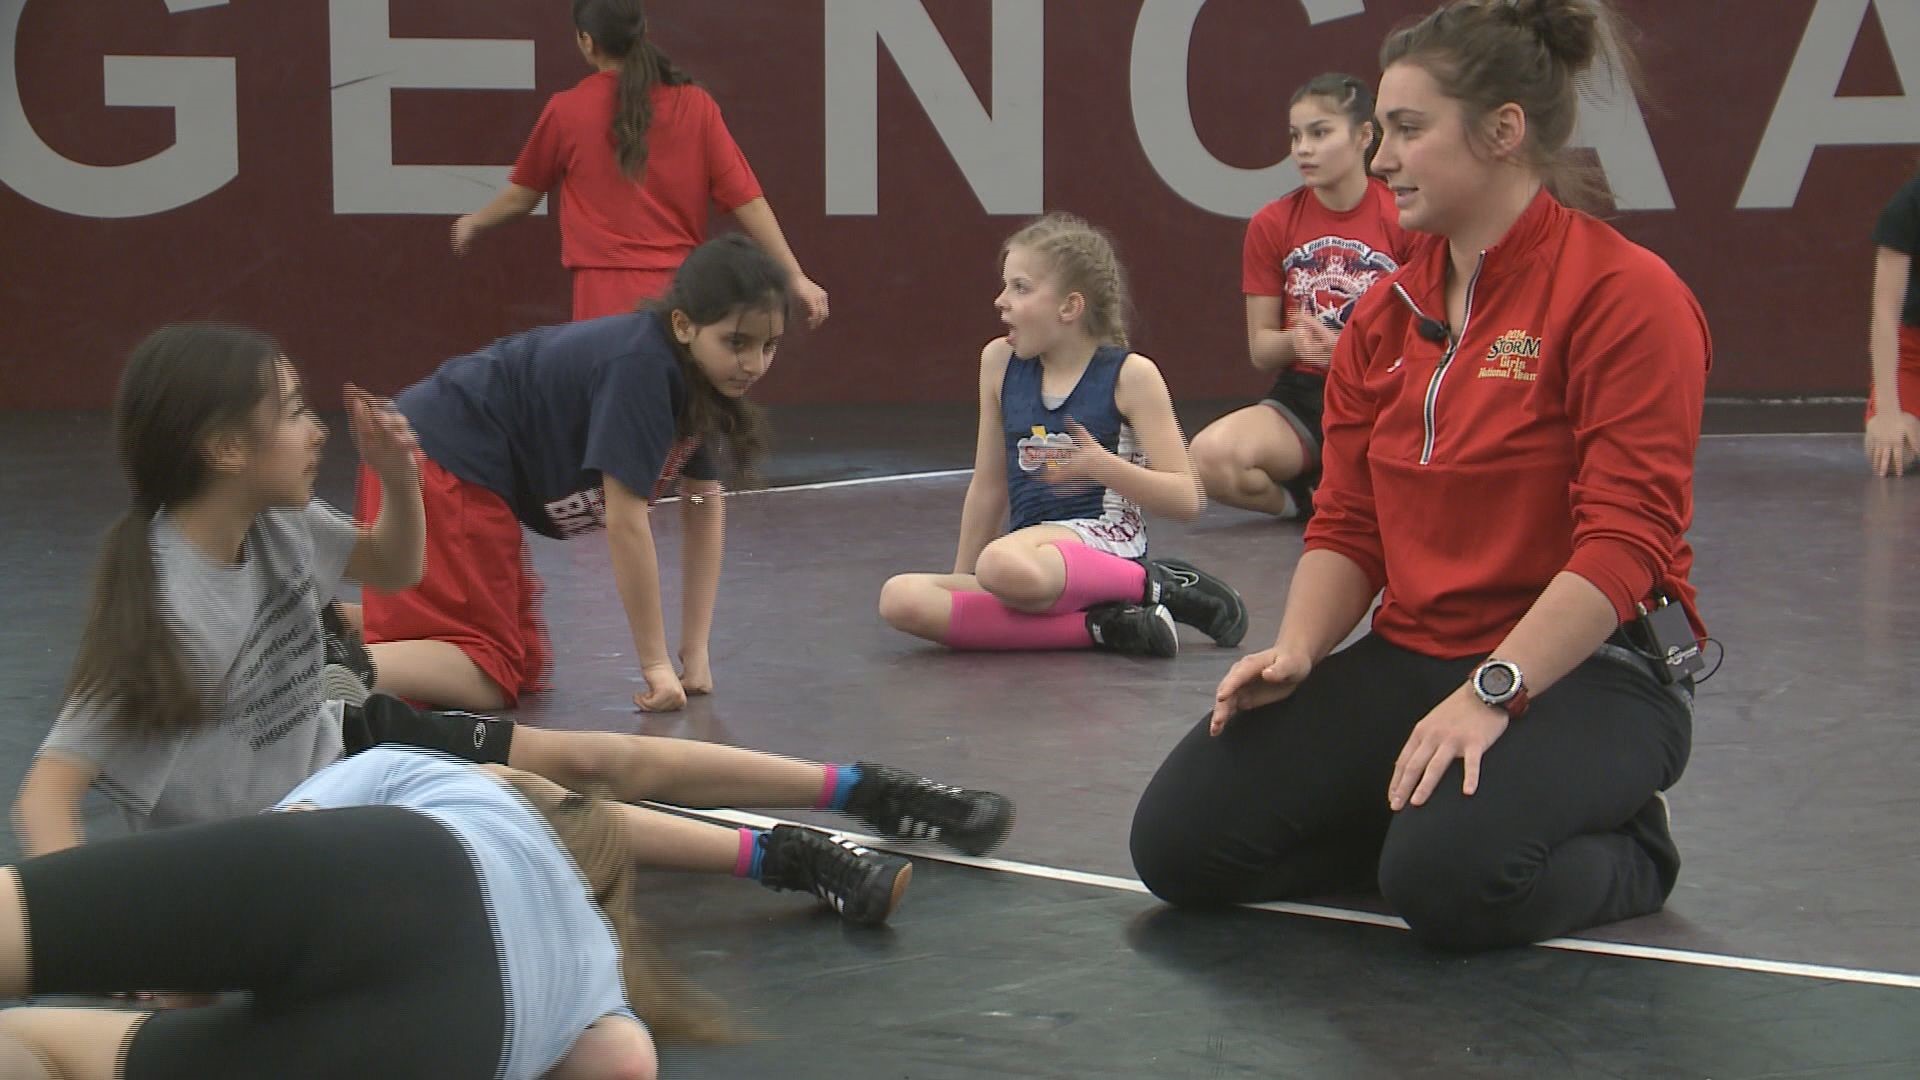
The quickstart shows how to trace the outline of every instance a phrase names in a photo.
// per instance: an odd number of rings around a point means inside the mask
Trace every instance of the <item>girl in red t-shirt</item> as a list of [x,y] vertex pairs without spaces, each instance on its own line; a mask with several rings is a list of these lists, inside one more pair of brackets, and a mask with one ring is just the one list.
[[573,0],[578,47],[596,73],[550,99],[514,167],[509,183],[484,209],[457,219],[451,232],[454,251],[465,255],[478,233],[531,212],[545,196],[557,190],[563,261],[573,275],[573,318],[579,320],[632,311],[638,302],[662,295],[684,257],[705,240],[710,203],[735,216],[744,231],[789,271],[792,291],[815,327],[828,316],[828,295],[802,271],[746,159],[731,136],[712,97],[666,57],[650,40],[641,0]]
[[1389,191],[1367,171],[1377,134],[1371,89],[1353,76],[1331,73],[1315,77],[1294,94],[1290,114],[1290,141],[1305,186],[1261,209],[1249,223],[1242,256],[1249,353],[1255,369],[1277,377],[1262,403],[1238,410],[1208,426],[1193,439],[1191,453],[1208,495],[1221,503],[1280,516],[1308,516],[1319,471],[1322,402],[1327,366],[1336,341],[1361,293],[1397,269],[1408,245]]
[[[1886,206],[1873,233],[1876,250],[1870,339],[1871,385],[1865,432],[1865,447],[1870,466],[1877,475],[1902,475],[1920,460],[1920,266],[1913,257],[1920,244],[1920,176],[1905,185]],[[1891,402],[1895,407],[1878,409],[1880,402]]]

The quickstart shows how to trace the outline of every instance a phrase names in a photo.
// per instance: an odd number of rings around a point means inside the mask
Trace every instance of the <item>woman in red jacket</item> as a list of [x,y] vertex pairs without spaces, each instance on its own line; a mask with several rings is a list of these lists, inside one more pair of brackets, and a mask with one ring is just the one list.
[[652,42],[641,0],[572,0],[578,48],[596,72],[549,101],[516,162],[508,184],[482,210],[458,218],[451,231],[454,251],[465,255],[478,233],[530,213],[546,195],[557,192],[564,264],[572,271],[574,320],[629,313],[641,302],[662,296],[683,259],[705,240],[710,204],[735,217],[742,229],[790,274],[790,291],[815,327],[828,316],[828,295],[802,272],[748,162],[729,133],[716,102]]
[[[1692,476],[1711,343],[1700,307],[1665,262],[1548,193],[1569,175],[1563,156],[1577,113],[1576,79],[1601,59],[1617,74],[1632,72],[1605,0],[1458,0],[1387,38],[1378,104],[1385,136],[1374,165],[1394,192],[1402,226],[1423,234],[1400,272],[1363,297],[1336,349],[1326,392],[1324,475],[1275,646],[1241,660],[1219,684],[1214,711],[1177,745],[1144,794],[1133,825],[1132,852],[1140,877],[1158,896],[1178,904],[1256,902],[1376,885],[1420,937],[1442,947],[1481,948],[1535,941],[1660,909],[1680,867],[1660,794],[1680,776],[1690,751],[1692,677],[1701,632],[1689,583]],[[1369,634],[1333,652],[1385,590]]]

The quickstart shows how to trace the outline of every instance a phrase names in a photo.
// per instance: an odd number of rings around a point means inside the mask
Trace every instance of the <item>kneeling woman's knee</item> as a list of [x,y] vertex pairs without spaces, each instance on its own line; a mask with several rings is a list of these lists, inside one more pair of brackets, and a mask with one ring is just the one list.
[[1211,831],[1189,817],[1156,811],[1145,799],[1136,810],[1129,837],[1130,852],[1136,875],[1152,895],[1170,904],[1185,906],[1205,906],[1230,902],[1223,898],[1225,888],[1211,854],[1214,845]]
[[1517,888],[1495,859],[1469,853],[1451,845],[1402,841],[1390,836],[1379,863],[1379,884],[1382,895],[1423,943],[1443,949],[1472,950],[1516,944],[1504,912],[1518,896]]

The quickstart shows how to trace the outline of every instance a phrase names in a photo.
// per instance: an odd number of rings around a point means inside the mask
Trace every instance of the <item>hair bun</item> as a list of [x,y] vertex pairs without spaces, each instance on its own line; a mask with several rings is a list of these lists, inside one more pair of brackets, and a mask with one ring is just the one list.
[[1514,0],[1512,8],[1515,19],[1533,31],[1551,54],[1575,71],[1585,70],[1594,63],[1599,53],[1601,28],[1598,12],[1581,0]]

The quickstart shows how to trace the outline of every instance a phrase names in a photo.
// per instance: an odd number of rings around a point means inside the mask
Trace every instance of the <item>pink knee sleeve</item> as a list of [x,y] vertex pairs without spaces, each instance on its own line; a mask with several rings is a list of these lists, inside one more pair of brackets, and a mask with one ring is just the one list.
[[1076,542],[1056,541],[1051,544],[1060,554],[1065,564],[1065,583],[1061,595],[1049,609],[1050,614],[1083,611],[1097,604],[1109,602],[1140,603],[1145,595],[1146,583],[1145,568],[1137,562],[1099,551]]

